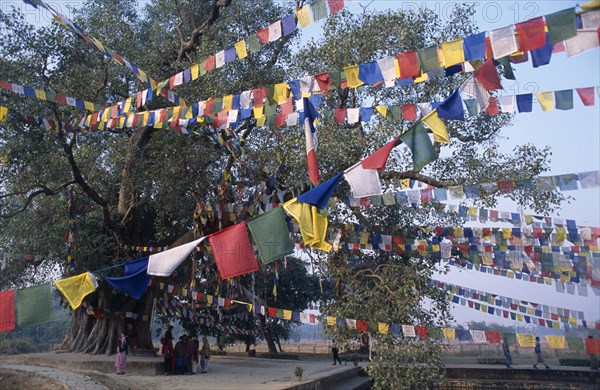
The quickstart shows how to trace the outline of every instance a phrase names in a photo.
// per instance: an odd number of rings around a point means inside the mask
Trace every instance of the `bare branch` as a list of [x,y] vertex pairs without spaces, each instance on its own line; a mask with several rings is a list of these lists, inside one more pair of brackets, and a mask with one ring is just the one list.
[[26,190],[22,191],[14,192],[0,195],[0,199],[6,199],[11,197],[28,195],[24,203],[21,208],[13,212],[6,214],[0,214],[0,218],[11,218],[25,211],[34,198],[40,195],[52,196],[57,194],[70,185],[75,183],[74,179],[70,181],[66,182],[53,189],[50,188],[45,185],[41,184],[37,184],[33,185]]
[[441,181],[414,171],[413,169],[409,171],[402,172],[392,171],[388,171],[380,173],[380,178],[389,180],[394,179],[410,179],[417,180],[435,187],[446,187],[453,184],[447,181]]

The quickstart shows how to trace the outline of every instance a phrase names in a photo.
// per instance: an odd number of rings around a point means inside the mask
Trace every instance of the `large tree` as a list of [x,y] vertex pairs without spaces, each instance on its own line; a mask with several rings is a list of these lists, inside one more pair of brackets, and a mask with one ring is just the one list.
[[[3,93],[0,98],[15,113],[0,128],[2,211],[0,244],[9,250],[48,254],[48,262],[64,265],[65,251],[62,238],[67,227],[65,200],[67,188],[75,188],[76,265],[74,270],[63,270],[65,275],[119,264],[139,256],[123,248],[129,245],[177,245],[228,226],[231,222],[211,218],[192,220],[197,202],[246,202],[286,190],[286,199],[309,188],[303,132],[299,127],[257,127],[254,118],[241,123],[237,130],[246,143],[235,155],[214,144],[200,125],[192,137],[150,127],[98,132],[45,131],[27,122],[26,114],[63,120],[76,113],[66,107]],[[416,253],[354,253],[337,251],[327,254],[308,250],[302,257],[320,277],[320,286],[304,272],[282,271],[277,302],[272,294],[273,267],[264,267],[256,277],[243,276],[233,288],[238,296],[270,305],[302,310],[312,300],[320,300],[324,314],[385,323],[440,325],[449,321],[448,302],[427,283],[435,271],[436,259]],[[354,14],[343,11],[326,20],[323,37],[292,50],[299,33],[263,47],[260,51],[176,89],[179,95],[191,101],[222,96],[326,71],[339,71],[346,66],[436,44],[473,33],[472,8],[460,5],[446,23],[428,10]],[[79,25],[159,81],[257,31],[294,10],[273,1],[152,1],[141,15],[136,12],[134,1],[103,1],[88,2],[75,18]],[[18,12],[0,14],[0,70],[6,80],[98,102],[116,102],[145,87],[128,70],[113,63],[77,37],[54,24],[32,29]],[[451,145],[435,145],[440,158],[420,172],[414,171],[409,153],[395,150],[382,177],[386,189],[397,188],[402,179],[415,179],[436,187],[533,178],[548,169],[549,150],[530,145],[518,146],[510,156],[497,151],[502,128],[510,124],[510,115],[482,115],[448,123]],[[442,374],[439,343],[412,342],[370,330],[360,335],[356,330],[335,327],[331,332],[347,346],[354,337],[370,348],[372,363],[369,370],[379,388],[414,385]],[[349,167],[407,129],[409,122],[376,117],[369,123],[341,126],[324,119],[320,123],[318,157],[321,177],[327,179]],[[347,184],[341,183],[336,194],[338,201],[330,203],[329,214],[331,229],[340,229],[345,221],[359,222],[367,231],[399,235],[409,238],[429,238],[421,228],[455,223],[457,218],[438,209],[396,206],[352,207],[341,201],[351,193]],[[368,105],[395,105],[443,100],[469,76],[459,75],[451,77],[433,77],[425,83],[387,88],[376,86],[333,91],[322,107],[330,110]],[[64,345],[66,349],[92,353],[112,352],[117,329],[124,327],[124,318],[96,318],[76,310]],[[216,296],[224,290],[209,254],[186,264],[172,279],[188,283]],[[100,309],[151,313],[154,298],[160,298],[156,288],[150,288],[140,301],[131,300],[103,285],[88,301]],[[561,201],[560,194],[522,187],[512,195],[523,204],[540,212]],[[257,315],[248,326],[269,342],[270,350],[275,350],[269,319]],[[148,322],[131,320],[140,349],[152,347]],[[2,288],[21,286],[32,280],[35,269],[23,274],[22,264],[10,265],[20,279],[0,280]],[[145,109],[169,106],[167,99],[156,97]],[[480,202],[493,206],[498,193],[482,197]],[[410,369],[426,363],[429,369]]]

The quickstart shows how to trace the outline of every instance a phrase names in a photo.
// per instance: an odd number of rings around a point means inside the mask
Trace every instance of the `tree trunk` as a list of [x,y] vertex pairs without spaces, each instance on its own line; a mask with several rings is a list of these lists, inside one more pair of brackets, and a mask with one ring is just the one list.
[[[111,287],[99,287],[97,304],[98,310],[109,309],[120,314],[105,313],[102,317],[98,318],[82,309],[75,310],[72,315],[72,320],[64,340],[61,346],[61,350],[92,354],[102,354],[111,355],[115,353],[119,333],[124,330],[128,335],[131,350],[133,354],[139,351],[154,351],[151,332],[151,319],[155,289],[150,288],[138,302],[128,297],[126,303],[121,307],[107,309],[106,298],[112,292],[107,290]],[[137,320],[123,316],[125,311],[130,311],[140,315]],[[143,321],[143,315],[147,316],[146,321]]]
[[270,330],[270,326],[268,324],[264,315],[259,314],[258,316],[260,321],[261,327],[262,332],[265,340],[267,343],[269,351],[269,353],[273,354],[277,354],[278,352]]

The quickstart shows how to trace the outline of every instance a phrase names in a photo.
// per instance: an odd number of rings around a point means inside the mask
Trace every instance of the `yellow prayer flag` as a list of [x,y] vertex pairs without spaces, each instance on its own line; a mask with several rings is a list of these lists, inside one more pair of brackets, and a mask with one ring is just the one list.
[[285,310],[284,308],[283,313],[283,318],[286,320],[291,320],[292,318],[292,311],[290,310]]
[[399,78],[400,76],[400,69],[399,62],[397,58],[394,58],[394,62],[395,78]]
[[[264,116],[263,113],[263,106],[259,107],[253,106],[253,112],[254,116],[257,120],[257,122],[259,118]],[[264,121],[263,124],[264,126]],[[260,126],[262,126],[261,124]],[[266,118],[265,119],[266,121]]]
[[207,300],[207,304],[210,305],[212,305],[213,301],[213,295],[211,295],[207,294],[206,296]]
[[573,317],[569,317],[568,322],[569,324],[573,325],[577,325],[577,319]]
[[383,116],[383,117],[387,117],[387,106],[375,106],[375,108],[379,114]]
[[422,119],[423,123],[432,130],[434,137],[434,141],[441,143],[449,144],[450,142],[447,130],[443,122],[438,115],[437,110],[433,110]]
[[124,128],[125,124],[125,117],[119,117],[119,128]]
[[552,328],[556,329],[560,329],[560,323],[557,321],[553,321],[552,324]]
[[336,322],[336,317],[328,316],[326,316],[327,325],[330,326],[335,326]]
[[464,231],[462,227],[458,227],[454,228],[454,236],[457,238],[463,238],[464,236]]
[[512,237],[512,228],[502,228],[503,238],[505,238],[507,239]]
[[536,92],[536,97],[543,111],[551,111],[554,109],[553,92]]
[[315,249],[321,250],[326,252],[330,252],[332,247],[325,239],[328,223],[327,217],[319,213],[316,207],[306,203],[301,203],[297,202],[297,198],[295,198],[283,204],[284,209],[297,221],[300,226],[300,230],[305,244]]
[[310,25],[312,24],[312,20],[310,14],[309,6],[307,5],[296,11],[296,15],[299,23],[302,29],[304,29]]
[[279,83],[274,85],[274,89],[273,98],[278,104],[281,104],[286,102],[288,97],[290,88],[288,84],[286,83]]
[[239,59],[242,59],[247,57],[246,43],[245,40],[242,40],[234,44],[236,52]]
[[456,337],[455,329],[453,328],[441,328],[444,338],[449,339],[455,339]]
[[346,75],[348,86],[348,88],[355,88],[360,86],[364,84],[358,77],[359,71],[358,65],[354,65],[343,68],[346,74]]
[[233,95],[227,95],[223,97],[223,110],[227,111],[231,110],[232,106],[233,99]]
[[404,189],[410,188],[410,179],[401,179],[401,188]]
[[250,304],[247,304],[248,311],[251,312],[253,311],[253,304],[249,303]]
[[418,77],[413,79],[413,81],[416,85],[416,83],[420,83],[428,80],[428,76],[427,73],[423,73]]
[[382,334],[388,334],[389,332],[389,324],[385,323],[378,323],[378,332]]
[[101,120],[102,122],[106,122],[109,118],[110,111],[109,109],[105,109],[102,114]]
[[455,40],[441,43],[441,48],[443,55],[444,63],[444,67],[449,67],[456,64],[463,63],[465,60],[463,48],[463,39],[457,39]]
[[36,98],[40,99],[41,100],[46,100],[46,95],[45,91],[41,90],[35,89],[35,94]]
[[522,334],[516,333],[518,344],[521,347],[526,347],[531,348],[535,347],[535,338],[533,334]]
[[0,122],[5,122],[8,112],[8,108],[6,107],[0,106]]
[[578,6],[587,11],[589,11],[595,9],[600,8],[600,0],[592,0]]
[[95,276],[88,272],[67,278],[58,280],[53,282],[66,299],[73,310],[77,309],[81,304],[85,296],[95,291],[98,285]]
[[199,64],[194,64],[190,69],[191,76],[191,80],[196,80],[199,76]]
[[555,349],[565,349],[565,340],[564,336],[558,336],[546,335],[546,339],[548,343],[550,348]]
[[[259,116],[261,117],[256,117],[257,126],[260,127],[264,126],[266,122],[266,116],[264,115]],[[262,111],[262,106],[261,109]]]
[[92,115],[87,115],[85,121],[86,126],[90,127],[89,126],[91,125]]

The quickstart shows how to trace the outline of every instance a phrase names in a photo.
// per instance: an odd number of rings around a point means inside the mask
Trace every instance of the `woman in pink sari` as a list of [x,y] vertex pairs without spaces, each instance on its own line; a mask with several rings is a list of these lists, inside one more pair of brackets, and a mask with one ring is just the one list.
[[126,363],[127,357],[127,339],[125,335],[125,332],[121,332],[119,340],[117,342],[117,350],[115,366],[116,366],[116,374],[121,375],[125,374]]

